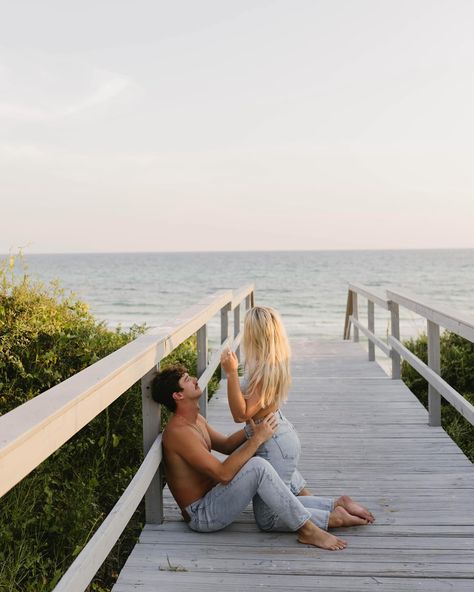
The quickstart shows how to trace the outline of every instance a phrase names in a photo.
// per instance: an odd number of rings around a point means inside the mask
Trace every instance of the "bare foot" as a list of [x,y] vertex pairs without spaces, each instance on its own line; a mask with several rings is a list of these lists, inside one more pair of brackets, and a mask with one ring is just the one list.
[[335,507],[341,507],[345,509],[350,514],[365,519],[369,523],[373,523],[375,519],[374,515],[366,508],[353,500],[348,495],[342,495],[335,503]]
[[309,488],[304,487],[298,494],[298,498],[300,496],[309,496],[313,495],[311,491],[311,490],[307,489]]
[[328,550],[341,550],[347,547],[347,542],[329,533],[322,530],[309,520],[298,530],[298,541],[303,544],[307,544]]
[[329,519],[328,526],[332,528],[342,527],[346,527],[360,525],[367,525],[369,520],[351,514],[341,506],[337,506],[330,514]]

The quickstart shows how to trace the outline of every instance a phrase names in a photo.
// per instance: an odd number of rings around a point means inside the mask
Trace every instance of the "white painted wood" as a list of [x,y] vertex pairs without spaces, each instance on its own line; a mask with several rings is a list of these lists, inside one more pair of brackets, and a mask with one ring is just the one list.
[[245,297],[245,309],[246,313],[251,307],[251,304],[252,298],[251,294],[250,294]]
[[428,303],[416,296],[408,294],[394,289],[391,289],[386,291],[389,299],[431,321],[467,339],[474,343],[474,319],[466,316],[456,311],[452,311],[443,305]]
[[243,329],[241,329],[241,330],[236,337],[235,336],[232,342],[232,349],[236,352],[239,348],[241,341],[243,337]]
[[[391,326],[391,335],[394,339],[399,340],[400,336],[400,329],[399,306],[397,302],[391,301],[390,304]],[[392,349],[390,355],[392,359],[392,379],[400,379],[401,375],[401,363],[400,356],[397,350]],[[389,338],[389,345],[391,342]]]
[[[428,320],[427,325],[428,353],[428,367],[437,374],[440,374],[440,332],[439,325]],[[441,397],[432,384],[429,383],[428,390],[429,426],[441,426]]]
[[[240,332],[240,305],[234,308],[234,340],[237,338]],[[235,352],[240,363],[240,346],[235,347]]]
[[349,288],[347,296],[346,309],[344,326],[343,335],[343,340],[350,340],[351,325],[350,318],[352,315],[352,292]]
[[115,400],[133,384],[139,380],[165,356],[196,331],[210,318],[232,299],[231,291],[224,291],[208,297],[186,311],[170,325],[152,330],[91,366],[8,413],[0,417],[0,497]]
[[368,300],[373,302],[383,309],[389,310],[389,303],[387,299],[384,295],[382,291],[380,291],[375,288],[369,287],[364,285],[350,282],[348,285],[350,291],[355,292],[363,296]]
[[[375,328],[374,307],[374,303],[372,300],[368,300],[367,305],[368,311],[367,309],[368,315],[367,313],[368,319],[368,328],[369,332],[373,335],[375,334]],[[369,361],[375,361],[375,349],[374,342],[369,339],[368,346],[368,357]]]
[[220,363],[220,359],[222,354],[226,348],[230,347],[230,340],[226,339],[221,345],[218,350],[214,352],[210,360],[206,369],[200,377],[198,381],[200,388],[204,391],[208,385],[209,381]]
[[[384,355],[390,356],[391,352],[390,347],[386,344],[373,333],[362,325],[362,323],[352,316],[350,316],[350,322],[359,330],[369,339],[369,344],[373,343],[374,344],[386,354]],[[374,355],[374,361],[375,359],[375,353]]]
[[231,304],[231,310],[233,310],[240,306],[242,302],[248,298],[252,299],[255,289],[255,284],[249,284],[238,290],[233,293]]
[[[208,345],[207,326],[205,323],[197,332],[197,375],[199,379],[206,370],[208,363]],[[200,412],[203,417],[207,417],[207,404],[208,396],[207,381],[205,386],[202,389],[202,395],[199,401]]]
[[[231,309],[231,304],[228,304],[221,309],[221,344],[225,343],[229,338],[230,334],[229,327],[229,313]],[[224,379],[226,378],[225,370],[221,367],[221,378]]]
[[[142,405],[143,437],[144,455],[145,457],[158,437],[160,432],[160,426],[161,406],[152,399],[152,392],[151,385],[157,373],[156,366],[141,379]],[[155,474],[145,494],[145,514],[147,523],[155,523],[159,524],[163,522],[163,472],[161,466]]]
[[389,336],[389,344],[420,374],[449,402],[453,405],[458,412],[472,425],[474,425],[474,406],[470,403],[437,374],[432,370],[410,351],[398,340]]
[[161,434],[151,447],[140,468],[119,500],[110,513],[54,589],[54,592],[82,592],[90,582],[123,531],[149,486],[162,460]]
[[[352,292],[352,319],[358,320],[358,296],[357,292],[353,291]],[[359,342],[359,330],[358,326],[353,323],[353,341],[355,342]]]

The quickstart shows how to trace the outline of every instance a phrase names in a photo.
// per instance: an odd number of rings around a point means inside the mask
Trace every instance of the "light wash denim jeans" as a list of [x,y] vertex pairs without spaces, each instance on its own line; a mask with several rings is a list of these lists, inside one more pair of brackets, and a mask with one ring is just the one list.
[[[305,486],[305,481],[297,469],[301,450],[300,440],[293,426],[279,410],[274,412],[279,424],[277,430],[273,436],[259,447],[255,455],[268,461],[274,468],[280,477],[295,496]],[[318,527],[327,530],[330,512],[334,509],[334,499],[316,496],[300,496],[299,500],[311,513],[311,519]],[[253,506],[256,522],[263,531],[279,531],[284,530],[284,526],[278,514],[266,504],[260,496],[256,495],[253,501]],[[251,437],[251,429],[249,424],[244,427],[247,437]]]
[[[297,438],[287,442],[281,441],[282,445],[289,446],[286,453],[285,463],[280,462],[278,453],[272,455],[272,448],[271,444],[266,447],[261,447],[257,453],[257,455],[267,459],[272,464],[279,474],[282,479],[286,482],[287,473],[293,464],[293,471],[290,482],[290,490],[297,496],[306,485],[306,481],[297,468],[301,448],[297,434],[292,425],[283,415],[279,409],[277,412],[277,419],[279,419],[280,423],[287,422],[291,427],[295,433]],[[240,388],[242,393],[246,394],[248,386],[248,376],[243,376],[240,380]],[[248,439],[251,435],[250,426],[246,425],[245,430]],[[296,459],[296,462],[287,462]],[[289,450],[293,447],[293,451]],[[292,460],[290,457],[293,455]]]
[[192,503],[185,508],[190,518],[188,525],[191,529],[200,532],[212,532],[224,528],[236,519],[256,495],[277,515],[283,531],[297,531],[311,516],[311,512],[302,505],[299,498],[293,495],[272,466],[262,458],[252,457],[242,468],[227,485],[218,484],[203,497]]

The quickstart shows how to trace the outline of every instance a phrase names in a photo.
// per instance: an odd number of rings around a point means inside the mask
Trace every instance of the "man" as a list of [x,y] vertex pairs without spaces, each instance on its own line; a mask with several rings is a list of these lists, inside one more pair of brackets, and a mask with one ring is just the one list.
[[[330,550],[342,550],[348,545],[345,541],[319,528],[311,519],[311,510],[304,507],[299,498],[293,495],[268,462],[254,455],[259,446],[273,435],[278,425],[273,413],[257,424],[251,421],[252,435],[248,440],[243,428],[229,436],[218,433],[199,413],[199,399],[202,393],[196,378],[190,376],[184,366],[176,365],[163,370],[153,379],[152,396],[155,401],[166,406],[174,413],[163,433],[163,446],[166,477],[169,487],[190,529],[201,532],[210,532],[224,528],[236,519],[256,494],[280,517],[281,530],[295,531],[299,542]],[[344,507],[349,499],[338,498],[329,518],[329,526],[348,526],[354,524],[366,524],[368,520],[350,514]],[[212,455],[211,449],[229,456],[222,462]],[[364,509],[356,503],[354,507]]]

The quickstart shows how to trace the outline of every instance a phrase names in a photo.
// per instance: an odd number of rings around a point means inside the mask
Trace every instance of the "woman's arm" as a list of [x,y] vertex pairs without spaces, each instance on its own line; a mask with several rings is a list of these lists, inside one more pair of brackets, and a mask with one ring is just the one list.
[[248,398],[244,398],[240,388],[240,383],[238,373],[238,360],[235,352],[224,352],[221,358],[221,365],[227,375],[227,389],[228,401],[231,413],[236,423],[245,422],[256,414],[261,408],[260,397],[258,393],[254,393]]
[[244,431],[242,428],[229,436],[223,434],[214,429],[210,424],[206,422],[206,426],[211,442],[212,449],[225,454],[229,455],[248,439]]

